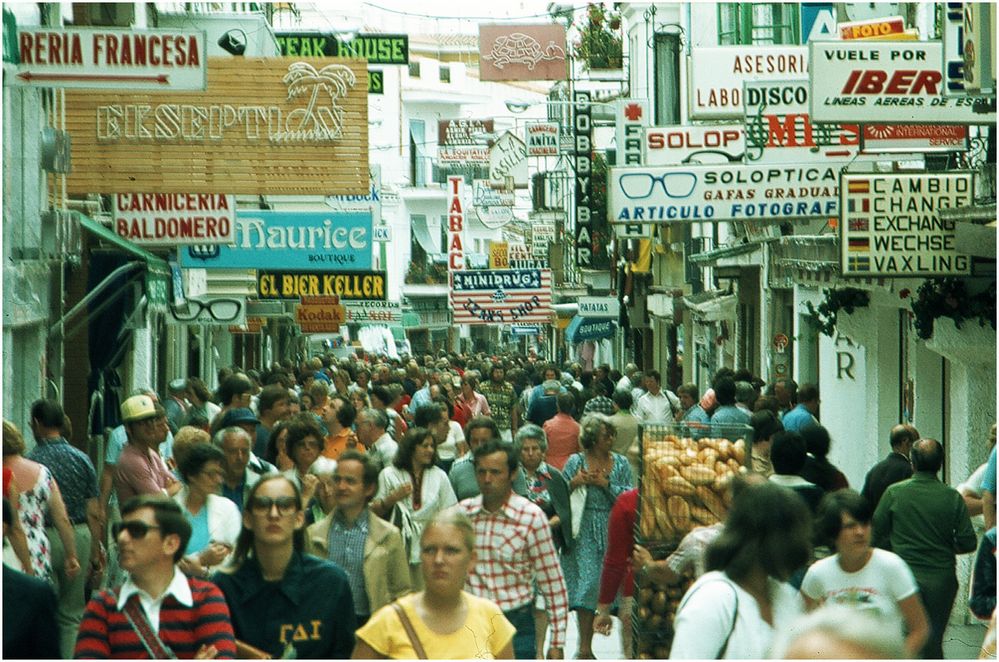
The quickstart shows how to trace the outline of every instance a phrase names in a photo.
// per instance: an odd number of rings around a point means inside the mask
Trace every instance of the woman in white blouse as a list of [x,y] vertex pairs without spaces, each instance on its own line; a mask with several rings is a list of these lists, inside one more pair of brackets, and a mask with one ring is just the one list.
[[226,561],[234,548],[241,526],[240,512],[235,503],[219,494],[224,476],[223,466],[224,456],[222,449],[208,443],[199,443],[189,448],[183,455],[178,467],[184,486],[173,498],[181,507],[185,517],[192,526],[192,535],[179,566],[184,573],[190,576],[207,577],[213,567],[221,565]]

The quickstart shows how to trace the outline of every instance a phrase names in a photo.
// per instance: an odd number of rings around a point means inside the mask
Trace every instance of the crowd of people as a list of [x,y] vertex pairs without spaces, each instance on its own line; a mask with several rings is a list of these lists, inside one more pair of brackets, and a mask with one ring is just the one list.
[[[594,633],[609,634],[613,611],[622,619],[623,651],[637,657],[629,620],[635,579],[659,587],[689,585],[671,624],[673,658],[760,658],[781,654],[806,657],[829,651],[850,655],[942,658],[943,630],[957,598],[956,555],[978,550],[970,606],[981,619],[995,618],[995,426],[989,460],[957,490],[940,481],[943,447],[904,423],[888,431],[893,453],[870,470],[859,492],[828,459],[832,439],[819,420],[819,389],[784,379],[768,385],[747,371],[720,370],[703,393],[692,383],[668,390],[657,370],[546,364],[525,357],[444,354],[391,361],[327,356],[275,363],[264,371],[223,369],[214,392],[198,377],[170,381],[163,398],[148,388],[127,395],[120,406],[121,424],[108,432],[100,474],[88,454],[73,446],[71,425],[58,402],[41,399],[31,407],[32,452],[17,427],[4,421],[4,656],[16,657],[550,658],[564,658],[570,614],[575,611],[579,659],[593,658]],[[634,532],[640,497],[641,429],[663,424],[695,439],[740,431],[752,441],[744,472],[731,482],[724,522],[691,530],[670,555],[656,559]],[[970,517],[980,514],[985,528],[980,545]]]

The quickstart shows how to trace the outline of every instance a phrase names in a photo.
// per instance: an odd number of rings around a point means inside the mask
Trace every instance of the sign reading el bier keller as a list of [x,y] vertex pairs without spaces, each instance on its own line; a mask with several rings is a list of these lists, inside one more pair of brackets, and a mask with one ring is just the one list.
[[299,299],[303,297],[328,297],[337,296],[341,300],[386,300],[387,296],[385,272],[368,271],[364,272],[300,272],[278,271],[257,271],[257,294],[260,299]]
[[971,205],[973,197],[972,175],[968,173],[943,174],[884,174],[844,175],[841,184],[841,263],[843,275],[862,276],[905,277],[955,275],[970,275],[972,258],[955,250],[955,221],[940,219],[939,209]]

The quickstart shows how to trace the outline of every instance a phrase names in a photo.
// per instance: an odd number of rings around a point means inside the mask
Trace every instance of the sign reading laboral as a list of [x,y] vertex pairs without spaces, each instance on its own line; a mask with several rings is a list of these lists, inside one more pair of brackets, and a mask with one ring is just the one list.
[[558,122],[530,122],[525,125],[525,131],[528,157],[536,157],[559,156],[560,128]]
[[17,30],[19,61],[13,83],[23,86],[133,91],[138,90],[206,90],[206,53],[205,32],[201,30],[143,30],[104,28],[81,28],[30,27]]
[[402,319],[402,310],[400,301],[353,301],[344,303],[345,317],[348,322],[400,323]]
[[584,318],[608,318],[617,319],[620,313],[620,301],[615,297],[580,297],[578,300],[578,316]]
[[885,174],[844,175],[841,184],[841,264],[843,276],[919,277],[953,275],[971,275],[971,258],[955,250],[955,221],[940,219],[939,209],[969,206],[973,200],[972,174],[968,173],[949,173],[945,174]]
[[611,168],[608,184],[610,203],[608,215],[613,224],[692,222],[728,220],[777,221],[799,218],[836,216],[839,201],[838,180],[841,162],[825,165],[688,166],[674,167]]
[[522,270],[470,270],[454,273],[450,293],[454,324],[550,324],[552,313],[551,270],[526,269]]
[[189,246],[180,251],[181,266],[188,268],[227,269],[260,269],[314,271],[344,270],[350,271],[371,269],[371,240],[372,224],[370,212],[261,211],[241,210],[236,215],[233,245]]
[[299,299],[303,297],[325,297],[338,296],[340,300],[386,300],[387,295],[385,272],[360,272],[356,273],[275,271],[257,271],[257,293],[259,299]]
[[87,164],[67,176],[67,191],[71,194],[109,193],[200,193],[308,195],[368,194],[367,95],[364,87],[365,63],[359,60],[225,57],[209,57],[208,84],[204,92],[140,92],[66,91],[66,124],[71,135],[74,161]]
[[869,42],[845,41],[841,42],[811,42],[810,88],[811,119],[815,122],[958,124],[981,125],[996,123],[996,112],[976,113],[973,108],[979,100],[973,97],[943,97],[945,85],[941,68],[943,56],[941,42]]
[[118,235],[138,244],[155,245],[228,244],[233,242],[235,234],[235,197],[230,195],[208,194],[119,194],[114,196],[115,205],[114,228]]
[[543,24],[479,24],[479,63],[480,79],[484,81],[539,80],[567,80],[566,31],[564,26],[553,23]]
[[689,102],[689,118],[693,120],[710,119],[742,120],[744,116],[743,85],[746,81],[798,79],[808,75],[808,48],[803,46],[724,46],[720,47],[694,49],[688,60]]

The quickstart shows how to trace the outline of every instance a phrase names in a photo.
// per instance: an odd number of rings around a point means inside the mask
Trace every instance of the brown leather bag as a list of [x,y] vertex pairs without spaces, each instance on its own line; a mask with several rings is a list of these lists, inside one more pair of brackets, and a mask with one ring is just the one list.
[[237,639],[235,640],[236,650],[236,659],[270,659],[272,656],[268,653],[247,643]]

